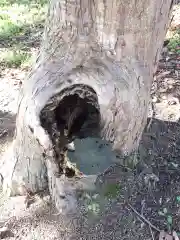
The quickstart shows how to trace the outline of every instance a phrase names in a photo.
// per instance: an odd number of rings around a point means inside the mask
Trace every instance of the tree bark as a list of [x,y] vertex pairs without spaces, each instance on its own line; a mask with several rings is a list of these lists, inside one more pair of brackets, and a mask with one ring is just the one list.
[[16,132],[13,143],[1,162],[0,171],[3,181],[3,190],[11,195],[22,194],[26,191],[37,192],[48,187],[53,200],[60,211],[68,211],[74,209],[76,205],[75,189],[81,188],[85,180],[89,180],[89,176],[81,176],[78,170],[68,160],[66,153],[68,144],[75,138],[81,138],[99,136],[111,143],[113,150],[123,155],[127,155],[137,149],[142,132],[146,124],[151,84],[161,50],[167,27],[170,10],[171,0],[162,1],[144,0],[98,0],[94,1],[86,0],[82,1],[74,0],[69,1],[51,0],[39,55],[29,75],[24,84],[19,105],[16,126]]

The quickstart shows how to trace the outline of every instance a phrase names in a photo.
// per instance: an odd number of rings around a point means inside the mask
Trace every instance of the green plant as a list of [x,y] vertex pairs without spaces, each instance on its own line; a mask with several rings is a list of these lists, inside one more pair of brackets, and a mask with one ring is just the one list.
[[32,31],[33,29],[35,32],[37,25],[42,26],[43,22],[44,22],[47,10],[47,4],[45,4],[45,1],[26,1],[30,3],[28,4],[18,4],[18,1],[13,1],[13,5],[3,5],[2,7],[0,2],[0,38],[9,38],[10,40],[15,36],[25,34]]
[[107,184],[104,188],[104,196],[109,199],[112,199],[117,197],[120,191],[120,185],[118,183],[115,183],[111,184]]
[[46,15],[47,9],[47,0],[1,0],[0,3],[0,47],[1,45],[0,54],[0,61],[1,65],[11,68],[12,67],[21,67],[25,68],[30,66],[32,58],[31,57],[30,49],[32,45],[30,45],[34,39],[35,42],[40,37],[44,20]]
[[172,217],[168,212],[167,208],[163,208],[163,210],[162,211],[158,211],[158,213],[160,216],[164,216],[166,219],[166,224],[169,230],[171,230],[173,222],[173,218]]
[[0,38],[5,38],[12,37],[19,34],[22,30],[22,27],[18,25],[13,23],[9,20],[4,20],[3,23],[1,21],[0,26]]
[[168,49],[171,51],[175,52],[180,53],[180,30],[177,30],[174,34],[172,38],[170,39],[169,40]]
[[25,63],[26,62],[30,61],[31,54],[23,51],[19,49],[14,49],[8,50],[6,49],[5,51],[1,52],[0,57],[0,61],[1,65],[3,65],[10,68],[13,67],[19,67]]

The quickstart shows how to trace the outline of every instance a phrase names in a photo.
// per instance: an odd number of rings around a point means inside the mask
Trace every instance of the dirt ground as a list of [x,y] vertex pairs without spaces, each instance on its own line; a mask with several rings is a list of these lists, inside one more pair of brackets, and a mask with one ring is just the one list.
[[[102,180],[110,184],[118,183],[118,193],[111,200],[104,203],[106,206],[100,215],[88,217],[85,213],[78,216],[65,216],[57,215],[53,207],[50,202],[49,196],[44,196],[42,199],[38,198],[36,202],[26,209],[24,202],[24,197],[16,197],[9,199],[0,199],[0,226],[9,228],[4,237],[6,239],[32,240],[79,239],[110,239],[114,240],[159,239],[159,233],[163,230],[169,233],[175,232],[180,236],[180,141],[180,57],[179,53],[169,52],[166,45],[163,50],[156,75],[155,75],[151,93],[152,97],[152,106],[150,106],[149,119],[140,144],[137,164],[130,162],[125,162],[125,166],[112,167]],[[1,97],[0,104],[0,136],[1,152],[2,154],[12,139],[15,123],[15,116],[17,108],[18,93],[27,70],[11,69],[5,69],[1,71],[0,82],[0,93]],[[178,28],[180,27],[180,7],[177,7],[172,25]]]

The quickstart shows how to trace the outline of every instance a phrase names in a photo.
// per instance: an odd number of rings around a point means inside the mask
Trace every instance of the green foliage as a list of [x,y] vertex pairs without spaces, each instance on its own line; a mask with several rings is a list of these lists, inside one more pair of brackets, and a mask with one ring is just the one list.
[[36,4],[42,6],[46,4],[47,4],[48,1],[46,0],[1,0],[0,3],[0,7],[13,5],[15,3],[19,5],[29,5]]
[[176,196],[176,200],[179,204],[180,202],[180,196]]
[[[37,33],[39,33],[39,27],[41,28],[43,25],[45,20],[47,9],[47,0],[1,0],[0,3],[0,62],[2,66],[9,67],[25,67],[31,65],[31,55],[29,47],[25,49],[25,46],[27,46],[30,39],[37,39]],[[19,44],[21,40],[21,47]]]
[[166,225],[167,225],[169,232],[171,230],[173,222],[173,218],[172,217],[168,212],[167,208],[163,208],[163,210],[162,211],[158,211],[158,214],[161,216],[165,217],[166,221]]
[[17,25],[13,23],[9,20],[4,20],[2,24],[2,22],[0,22],[0,38],[4,38],[13,37],[15,35],[17,35],[21,33],[22,29],[22,27]]
[[170,40],[168,45],[168,49],[173,52],[175,52],[179,54],[180,54],[180,30],[177,30],[174,34],[172,38]]
[[104,193],[105,197],[109,198],[110,199],[114,199],[119,195],[120,191],[120,186],[117,182],[117,184],[110,184],[106,185],[104,189]]
[[167,218],[167,223],[170,225],[172,225],[173,220],[171,215],[168,215]]
[[90,212],[91,212],[96,215],[98,215],[100,211],[100,205],[99,204],[95,202],[91,202],[88,206],[89,213]]
[[32,32],[32,29],[39,24],[43,24],[43,23],[45,19],[47,9],[47,5],[42,6],[37,4],[25,5],[18,5],[17,3],[9,6],[0,7],[0,37],[3,38],[8,38],[6,37],[12,38],[15,36],[21,35],[26,33],[29,28]]

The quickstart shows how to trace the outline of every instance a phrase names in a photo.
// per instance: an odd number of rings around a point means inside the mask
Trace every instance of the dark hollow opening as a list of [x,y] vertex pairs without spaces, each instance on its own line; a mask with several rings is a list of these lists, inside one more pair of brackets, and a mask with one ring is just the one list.
[[63,99],[57,107],[54,112],[55,116],[55,120],[57,124],[58,130],[61,131],[61,129],[65,129],[68,133],[68,137],[69,139],[80,138],[84,138],[90,136],[97,135],[97,134],[99,127],[100,118],[98,109],[93,105],[89,101],[87,98],[82,99],[76,94],[68,96],[67,96],[63,98]]
[[[59,146],[57,143],[61,138],[63,132],[67,131],[67,143],[72,141],[76,138],[96,137],[99,136],[100,128],[99,126],[100,122],[100,112],[97,106],[98,106],[96,99],[96,95],[91,99],[87,97],[81,98],[78,94],[69,95],[64,97],[59,103],[54,110],[50,110],[54,108],[52,108],[47,105],[42,111],[40,117],[42,127],[46,129],[51,139],[54,146],[54,156],[58,163],[60,154],[61,156],[61,151]],[[75,176],[75,170],[69,167],[65,167],[65,175],[70,178]],[[58,104],[57,103],[55,98],[54,104]],[[66,146],[64,144],[64,150],[66,150]],[[58,168],[61,169],[61,163]]]

